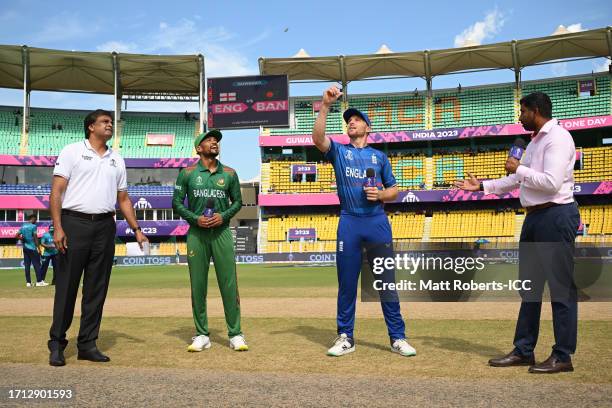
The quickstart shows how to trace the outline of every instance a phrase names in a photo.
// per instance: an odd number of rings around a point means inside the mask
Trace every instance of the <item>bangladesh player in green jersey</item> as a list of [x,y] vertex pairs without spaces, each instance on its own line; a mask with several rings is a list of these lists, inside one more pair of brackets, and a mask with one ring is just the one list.
[[[188,262],[191,284],[192,310],[197,333],[187,351],[197,352],[210,347],[206,302],[209,265],[212,256],[218,283],[221,293],[228,332],[230,348],[239,351],[249,350],[240,327],[240,304],[237,284],[236,267],[233,238],[229,226],[230,219],[236,215],[242,206],[242,200],[239,179],[234,169],[224,165],[217,159],[220,150],[219,143],[223,134],[217,130],[212,130],[195,138],[195,147],[200,159],[196,164],[181,170],[176,182],[173,197],[173,209],[190,224],[187,240]],[[183,202],[187,195],[187,207]]]

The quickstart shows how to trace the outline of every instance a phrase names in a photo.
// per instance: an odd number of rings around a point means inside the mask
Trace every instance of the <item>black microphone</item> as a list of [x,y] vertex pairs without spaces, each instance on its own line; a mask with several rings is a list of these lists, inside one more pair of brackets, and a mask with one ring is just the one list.
[[[517,137],[514,142],[513,146],[510,148],[509,152],[508,157],[512,157],[516,159],[520,162],[521,159],[524,153],[526,147],[526,143],[523,138]],[[507,176],[511,173],[507,172]]]
[[366,175],[367,179],[365,187],[376,187],[377,185],[376,179],[375,176],[375,170],[372,168],[367,168],[366,171]]
[[204,216],[209,218],[213,216],[214,214],[214,201],[212,198],[208,198],[206,203],[206,207],[203,214]]

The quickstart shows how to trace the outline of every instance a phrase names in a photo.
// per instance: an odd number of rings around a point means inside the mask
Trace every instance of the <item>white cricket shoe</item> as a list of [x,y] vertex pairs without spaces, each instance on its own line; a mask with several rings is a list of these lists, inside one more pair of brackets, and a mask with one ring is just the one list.
[[32,284],[30,283],[26,283],[26,287],[32,287]]
[[204,349],[208,349],[211,347],[211,343],[209,337],[205,335],[199,335],[192,338],[192,344],[188,346],[187,350],[190,352],[200,352]]
[[50,286],[49,285],[49,284],[43,280],[44,281],[36,282],[35,286],[38,287]]
[[338,357],[355,351],[355,346],[353,338],[349,338],[344,332],[335,339],[332,347],[327,350],[327,355],[330,356]]
[[416,356],[416,350],[408,343],[406,339],[397,339],[395,340],[394,340],[391,346],[391,350],[394,352],[399,354],[403,356]]
[[247,351],[249,348],[245,340],[244,335],[240,334],[233,337],[229,339],[229,344],[230,348],[236,351]]

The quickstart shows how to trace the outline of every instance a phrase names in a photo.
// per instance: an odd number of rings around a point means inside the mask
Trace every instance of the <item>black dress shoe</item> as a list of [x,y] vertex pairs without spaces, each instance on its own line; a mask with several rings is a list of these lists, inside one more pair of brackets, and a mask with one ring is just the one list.
[[535,364],[535,359],[534,355],[528,356],[523,356],[515,354],[512,352],[502,357],[489,360],[489,365],[495,367],[525,366],[530,366]]
[[574,370],[573,366],[571,361],[566,362],[562,362],[559,358],[552,354],[548,359],[543,362],[534,365],[529,368],[529,373],[537,373],[550,374],[562,372],[573,372]]
[[95,347],[91,349],[84,351],[79,350],[77,360],[87,360],[95,362],[109,362],[110,358],[102,353]]
[[62,366],[66,365],[62,347],[61,349],[53,350],[50,352],[49,363],[51,366]]

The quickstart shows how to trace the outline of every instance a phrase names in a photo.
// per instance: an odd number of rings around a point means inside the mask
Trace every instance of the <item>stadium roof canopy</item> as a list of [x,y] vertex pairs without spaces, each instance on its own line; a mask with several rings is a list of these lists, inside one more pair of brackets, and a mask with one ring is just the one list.
[[260,74],[287,74],[290,81],[303,80],[317,80],[342,82],[381,77],[420,77],[428,79],[438,75],[468,71],[494,69],[511,69],[518,73],[523,67],[560,60],[583,58],[608,57],[612,56],[612,27],[598,29],[552,36],[484,45],[440,50],[362,55],[295,58],[259,58]]
[[178,94],[195,96],[199,95],[203,75],[203,57],[199,55],[177,55],[171,56],[124,54],[105,52],[80,52],[34,48],[23,46],[0,45],[0,87],[24,89],[24,76],[27,90],[89,92],[105,94],[115,94],[115,78],[121,93],[132,94],[161,93]]

